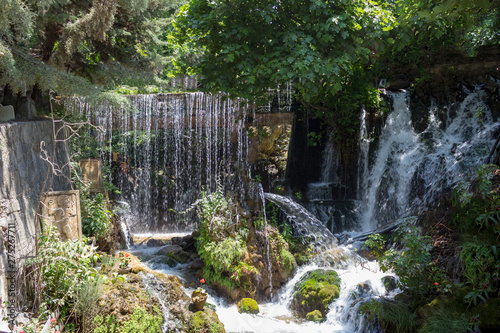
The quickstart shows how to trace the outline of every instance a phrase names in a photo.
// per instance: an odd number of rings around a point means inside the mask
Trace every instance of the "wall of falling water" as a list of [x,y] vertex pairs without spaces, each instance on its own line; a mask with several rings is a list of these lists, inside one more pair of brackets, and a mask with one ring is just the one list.
[[214,191],[219,181],[225,191],[243,199],[246,194],[245,180],[249,177],[249,166],[247,160],[248,142],[244,120],[248,112],[252,112],[242,101],[225,99],[223,95],[211,95],[198,92],[194,93],[143,95],[129,96],[135,110],[129,111],[105,105],[96,108],[92,107],[84,100],[73,99],[66,101],[66,109],[71,113],[83,116],[103,130],[90,130],[97,141],[102,143],[101,158],[111,167],[104,171],[109,180],[117,186],[123,194],[118,200],[128,203],[127,221],[132,232],[167,232],[188,231],[192,229],[195,221],[194,209],[185,215],[180,213],[189,209],[199,197],[202,190]]

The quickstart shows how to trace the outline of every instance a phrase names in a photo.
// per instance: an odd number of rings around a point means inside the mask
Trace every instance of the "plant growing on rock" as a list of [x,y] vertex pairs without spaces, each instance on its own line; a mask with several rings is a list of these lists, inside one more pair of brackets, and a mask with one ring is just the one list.
[[434,288],[434,281],[440,281],[442,273],[431,261],[431,252],[432,247],[430,237],[419,234],[421,230],[413,225],[417,217],[406,218],[398,230],[394,235],[394,241],[399,247],[399,249],[393,247],[382,253],[382,251],[386,245],[384,238],[379,235],[372,235],[365,244],[372,249],[376,256],[383,271],[392,270],[399,276],[398,285],[415,294],[424,295]]
[[196,245],[198,252],[204,263],[203,273],[205,278],[208,283],[217,283],[230,289],[241,288],[251,292],[250,277],[259,273],[256,268],[241,261],[246,250],[246,239],[248,234],[248,230],[245,225],[238,225],[233,221],[236,214],[234,207],[230,199],[224,196],[220,187],[215,192],[211,193],[202,192],[202,196],[198,203],[197,211],[200,222],[197,230],[199,234],[196,241]]

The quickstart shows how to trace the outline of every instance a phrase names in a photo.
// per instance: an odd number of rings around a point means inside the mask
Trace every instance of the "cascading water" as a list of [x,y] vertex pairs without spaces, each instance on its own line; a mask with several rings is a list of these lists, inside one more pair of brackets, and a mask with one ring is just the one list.
[[[221,178],[227,191],[238,194],[245,193],[241,174],[248,176],[248,165],[246,161],[247,138],[236,105],[216,97],[196,93],[158,97],[131,97],[137,108],[148,108],[152,111],[117,117],[113,108],[103,107],[94,121],[99,125],[121,129],[115,133],[110,130],[99,137],[102,142],[112,137],[119,143],[118,172],[123,189],[129,190],[125,197],[131,204],[131,211],[137,212],[137,220],[147,221],[155,205],[183,210],[196,200],[202,187],[212,188]],[[449,188],[460,176],[472,172],[487,156],[499,124],[493,122],[482,91],[475,90],[452,112],[450,107],[444,121],[438,115],[440,110],[433,106],[428,112],[429,124],[423,132],[416,133],[412,125],[407,92],[388,93],[393,100],[393,107],[386,120],[376,146],[370,147],[366,126],[366,111],[361,114],[360,152],[358,174],[359,223],[363,231],[372,230],[377,226],[412,213],[435,200],[443,188]],[[228,305],[210,292],[209,302],[216,305],[216,311],[228,332],[346,332],[375,331],[366,326],[358,312],[358,307],[371,298],[390,297],[398,291],[387,292],[380,281],[385,276],[374,262],[366,262],[354,253],[353,246],[336,248],[344,253],[347,259],[325,269],[336,269],[341,279],[340,296],[330,307],[324,323],[302,322],[296,319],[288,308],[297,283],[307,272],[318,268],[318,263],[302,266],[285,286],[275,292],[272,302],[260,305],[260,315],[239,314],[235,305]],[[267,192],[266,198],[275,202],[286,212],[299,233],[319,235],[321,246],[335,246],[336,239],[321,222],[293,200]],[[331,173],[332,165],[326,164],[320,183],[334,182],[336,175]],[[150,224],[160,226],[170,218],[157,213]],[[96,115],[94,111],[79,103],[78,112]],[[150,192],[140,192],[146,186],[153,188]],[[110,150],[116,149],[116,144],[109,144]],[[175,270],[169,269],[168,274],[177,274]],[[116,162],[112,156],[106,156],[111,161]]]
[[272,296],[273,289],[272,280],[272,271],[270,255],[269,243],[268,232],[268,228],[266,212],[265,198],[265,194],[263,189],[262,184],[259,183],[258,186],[259,192],[259,196],[261,199],[262,205],[262,209],[264,221],[264,233],[265,235],[266,249],[267,265],[269,277],[269,292]]
[[[368,167],[368,173],[360,172],[359,183],[364,185],[360,187],[361,210],[360,219],[363,231],[368,231],[401,217],[416,213],[437,199],[444,189],[448,189],[464,175],[472,175],[480,164],[484,163],[495,139],[494,134],[500,125],[492,120],[491,113],[485,101],[485,93],[481,89],[470,92],[452,115],[452,108],[447,109],[446,120],[440,120],[438,114],[441,110],[434,106],[428,112],[428,126],[422,133],[416,133],[412,125],[408,92],[388,93],[393,102],[393,111],[389,114],[381,133],[372,164]],[[360,165],[368,165],[368,154],[362,149],[363,155]]]
[[[110,161],[110,177],[123,194],[119,200],[128,202],[130,206],[130,214],[128,222],[132,232],[174,232],[191,230],[195,220],[193,216],[178,214],[188,209],[199,197],[201,190],[214,191],[218,181],[225,190],[244,199],[247,192],[242,178],[248,178],[249,166],[246,157],[248,146],[244,120],[247,110],[246,106],[240,107],[240,101],[232,101],[221,95],[214,96],[201,93],[136,95],[129,97],[136,111],[125,111],[105,105],[98,108],[92,108],[84,101],[69,99],[65,108],[75,114],[85,115],[92,123],[105,131],[92,130],[91,135],[106,145],[101,151],[101,159]],[[186,223],[180,223],[183,217]]]

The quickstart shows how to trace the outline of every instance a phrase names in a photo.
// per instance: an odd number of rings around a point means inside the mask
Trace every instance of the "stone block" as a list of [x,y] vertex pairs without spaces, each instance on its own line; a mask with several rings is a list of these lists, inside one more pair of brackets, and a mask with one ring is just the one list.
[[101,166],[101,159],[82,159],[79,163],[80,167],[82,171],[82,179],[85,184],[90,184],[90,192],[100,192],[101,190],[102,179]]
[[0,105],[0,121],[10,121],[15,119],[15,114],[14,109],[13,107],[9,105],[3,106]]
[[48,192],[44,197],[42,201],[42,214],[41,212],[42,223],[52,225],[56,227],[59,233],[61,241],[82,239],[82,231],[80,205],[79,190],[71,190],[69,191],[64,191]]

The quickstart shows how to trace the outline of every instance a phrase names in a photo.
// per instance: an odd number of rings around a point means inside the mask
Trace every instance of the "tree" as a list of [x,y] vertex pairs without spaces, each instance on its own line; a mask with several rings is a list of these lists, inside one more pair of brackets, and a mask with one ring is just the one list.
[[236,96],[255,99],[266,94],[269,88],[274,88],[292,81],[299,94],[299,98],[305,103],[317,106],[324,106],[349,82],[356,66],[369,62],[384,32],[391,29],[394,21],[392,14],[376,1],[348,0],[337,1],[315,0],[292,0],[288,1],[268,0],[246,0],[224,1],[192,0],[189,5],[185,5],[174,23],[177,38],[181,41],[195,43],[203,47],[203,58],[195,69],[201,76],[202,83],[210,90],[221,90]]
[[0,85],[8,84],[13,91],[19,91],[23,87],[37,85],[43,90],[52,89],[63,95],[99,95],[104,88],[112,89],[121,84],[128,83],[139,85],[157,81],[158,75],[165,63],[162,46],[166,43],[157,38],[170,23],[170,18],[185,0],[4,0],[0,10]]

